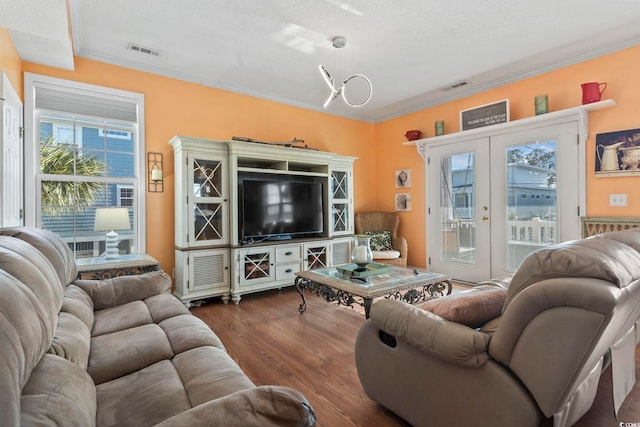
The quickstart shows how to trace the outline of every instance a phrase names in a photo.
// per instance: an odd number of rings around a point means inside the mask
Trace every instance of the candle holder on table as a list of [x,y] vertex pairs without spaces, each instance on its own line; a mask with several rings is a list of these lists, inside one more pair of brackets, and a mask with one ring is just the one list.
[[367,265],[373,261],[373,254],[371,250],[370,243],[371,237],[362,235],[363,236],[357,235],[354,238],[354,247],[351,256],[352,262],[356,264],[358,268],[354,271],[367,271]]

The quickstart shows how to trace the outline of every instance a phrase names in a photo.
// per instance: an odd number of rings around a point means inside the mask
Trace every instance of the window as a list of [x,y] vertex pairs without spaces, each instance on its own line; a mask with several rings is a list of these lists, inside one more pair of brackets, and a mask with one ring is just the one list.
[[104,129],[100,129],[99,132],[99,136],[105,136],[105,135],[111,138],[118,139],[123,139],[127,140],[131,139],[131,132],[122,131],[120,130]]
[[76,144],[80,147],[82,146],[82,137],[81,128],[76,128],[74,133],[74,126],[62,123],[52,123],[51,137],[60,142]]
[[25,154],[27,161],[25,181],[36,189],[35,194],[27,194],[25,202],[26,224],[50,230],[60,235],[74,252],[76,258],[98,256],[104,249],[105,232],[94,230],[95,208],[122,206],[129,208],[131,229],[118,232],[120,253],[145,252],[144,223],[144,187],[145,181],[143,131],[143,95],[25,73],[25,98],[30,99],[25,106],[25,114],[34,127],[32,131],[27,127]]
[[134,196],[134,190],[132,186],[118,185],[117,187],[118,197],[117,206],[126,207],[133,206],[134,199],[133,194]]

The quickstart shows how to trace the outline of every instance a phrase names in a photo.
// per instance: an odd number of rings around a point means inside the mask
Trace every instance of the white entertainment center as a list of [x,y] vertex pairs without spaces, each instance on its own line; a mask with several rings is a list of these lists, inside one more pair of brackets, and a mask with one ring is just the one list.
[[[296,272],[350,262],[353,227],[353,163],[356,158],[310,149],[232,140],[225,141],[176,136],[170,142],[174,150],[175,200],[175,295],[188,306],[194,301],[219,296],[226,302],[230,299],[238,304],[243,294],[293,285]],[[295,235],[278,240],[242,239],[241,184],[245,180],[301,181],[322,184],[323,227],[320,234],[299,237]]]

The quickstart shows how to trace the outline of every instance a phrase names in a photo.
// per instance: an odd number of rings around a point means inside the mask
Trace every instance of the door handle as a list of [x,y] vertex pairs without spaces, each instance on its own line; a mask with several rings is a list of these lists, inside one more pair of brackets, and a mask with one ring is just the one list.
[[483,216],[482,219],[483,222],[487,222],[489,218],[487,216]]

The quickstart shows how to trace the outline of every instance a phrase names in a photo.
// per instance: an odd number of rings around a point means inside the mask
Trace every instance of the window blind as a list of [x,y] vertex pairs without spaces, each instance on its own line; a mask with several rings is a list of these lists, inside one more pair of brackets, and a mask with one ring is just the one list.
[[35,86],[35,108],[77,114],[87,116],[92,116],[116,120],[132,122],[137,122],[137,105],[136,100],[124,97],[98,95],[86,90],[65,88],[59,88],[54,85],[43,83],[37,83]]

